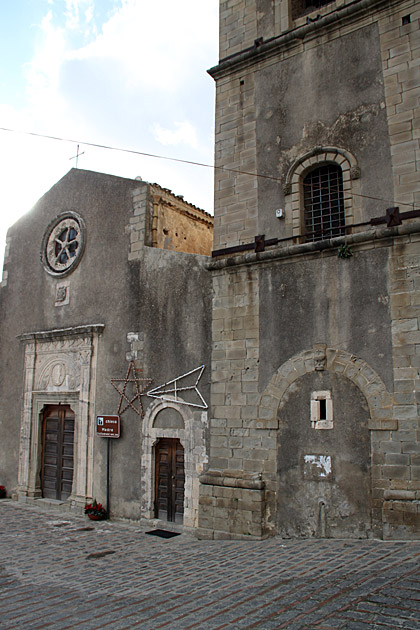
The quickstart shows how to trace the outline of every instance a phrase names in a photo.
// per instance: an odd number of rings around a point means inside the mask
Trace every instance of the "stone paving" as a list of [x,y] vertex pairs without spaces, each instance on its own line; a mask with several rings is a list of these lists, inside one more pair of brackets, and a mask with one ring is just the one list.
[[0,630],[20,628],[73,630],[116,629],[165,629],[169,630],[276,629],[356,630],[397,628],[420,629],[420,542],[386,542],[375,540],[287,540],[276,538],[260,541],[199,541],[187,533],[167,540],[147,535],[145,529],[136,524],[113,521],[91,522],[83,515],[63,514],[5,500],[0,502]]

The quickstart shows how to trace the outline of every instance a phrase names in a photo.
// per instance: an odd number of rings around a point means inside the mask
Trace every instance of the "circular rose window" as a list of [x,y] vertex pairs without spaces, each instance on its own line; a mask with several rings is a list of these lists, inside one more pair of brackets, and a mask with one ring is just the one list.
[[69,212],[55,220],[49,227],[44,236],[41,255],[44,266],[48,272],[54,275],[63,275],[72,271],[79,261],[83,251],[84,241],[84,231],[81,218],[74,213]]

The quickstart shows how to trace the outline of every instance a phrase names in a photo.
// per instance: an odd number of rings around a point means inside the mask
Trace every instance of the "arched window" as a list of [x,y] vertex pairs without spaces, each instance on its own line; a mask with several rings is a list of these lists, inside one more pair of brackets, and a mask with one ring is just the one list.
[[345,216],[343,192],[343,177],[341,168],[336,164],[326,164],[312,170],[303,178],[304,222],[304,228],[307,241],[316,241],[331,238],[345,234]]
[[345,235],[345,227],[361,221],[360,188],[360,179],[361,173],[355,157],[347,150],[341,148],[320,146],[299,157],[291,164],[286,176],[283,189],[285,197],[285,232],[293,236],[300,237],[304,241],[314,241]]
[[292,0],[291,4],[292,16],[292,20],[302,16],[310,13],[327,5],[332,3],[335,0]]

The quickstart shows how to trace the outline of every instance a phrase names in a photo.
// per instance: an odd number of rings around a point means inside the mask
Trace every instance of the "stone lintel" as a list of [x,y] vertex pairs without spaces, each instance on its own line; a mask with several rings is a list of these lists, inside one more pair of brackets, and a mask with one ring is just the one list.
[[385,490],[384,495],[384,499],[387,501],[393,500],[400,501],[410,501],[417,500],[420,493],[418,492],[406,490]]
[[263,490],[265,487],[265,483],[261,478],[261,474],[248,474],[239,472],[235,475],[229,471],[208,471],[205,473],[201,474],[199,478],[201,484],[206,485],[229,487],[254,490]]
[[388,419],[384,419],[370,418],[368,422],[368,428],[371,430],[385,430],[383,431],[389,430],[394,431],[398,430],[398,420],[390,418]]
[[75,336],[79,337],[88,336],[94,334],[101,334],[106,326],[103,324],[93,324],[89,325],[84,325],[60,329],[55,329],[44,331],[28,332],[17,336],[17,339],[22,342],[28,342],[36,340],[49,340],[54,341],[60,338],[74,337]]

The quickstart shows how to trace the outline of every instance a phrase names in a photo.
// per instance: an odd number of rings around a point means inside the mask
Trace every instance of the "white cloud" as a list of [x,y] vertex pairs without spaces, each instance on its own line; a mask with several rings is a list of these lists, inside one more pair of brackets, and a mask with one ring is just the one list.
[[[92,20],[93,14],[94,4],[93,0],[66,0],[66,9],[65,13],[66,21],[66,28],[73,30],[81,27],[83,22],[83,15],[87,24]],[[82,18],[80,17],[80,13],[82,13]]]
[[50,10],[43,19],[40,26],[40,33],[41,43],[37,45],[34,57],[25,67],[27,84],[26,89],[28,102],[27,107],[32,109],[35,120],[39,118],[51,120],[50,112],[56,110],[60,99],[58,89],[61,66],[66,53],[66,41],[64,29],[55,27],[52,22],[52,14]]
[[[182,159],[211,163],[213,158],[213,82],[206,74],[206,69],[217,62],[217,0],[162,0],[152,3],[141,0],[115,0],[99,7],[109,14],[101,24],[92,0],[66,0],[65,12],[62,4],[48,0],[48,10],[39,25],[27,35],[33,37],[36,29],[35,54],[26,64],[26,101],[20,109],[0,104],[0,120],[3,127],[129,148],[155,154],[165,154]],[[5,175],[0,194],[0,260],[6,225],[10,225],[75,164],[68,159],[76,153],[76,147],[68,144],[2,132],[2,150],[0,167]],[[85,153],[79,160],[79,167],[129,177],[140,175],[147,181],[157,182],[208,211],[212,210],[213,171],[166,161],[80,146]]]
[[119,63],[128,87],[143,86],[165,91],[182,88],[193,69],[200,67],[209,43],[213,46],[217,29],[217,0],[184,0],[180,3],[172,0],[161,0],[155,3],[133,0],[123,0],[122,5],[103,26],[102,33],[92,42],[85,47],[73,51],[72,56],[77,59],[101,58],[107,60],[110,56]]
[[159,143],[165,146],[184,144],[196,148],[198,144],[196,129],[194,127],[190,122],[186,121],[182,122],[174,122],[175,130],[165,129],[157,122],[153,127],[154,136]]

